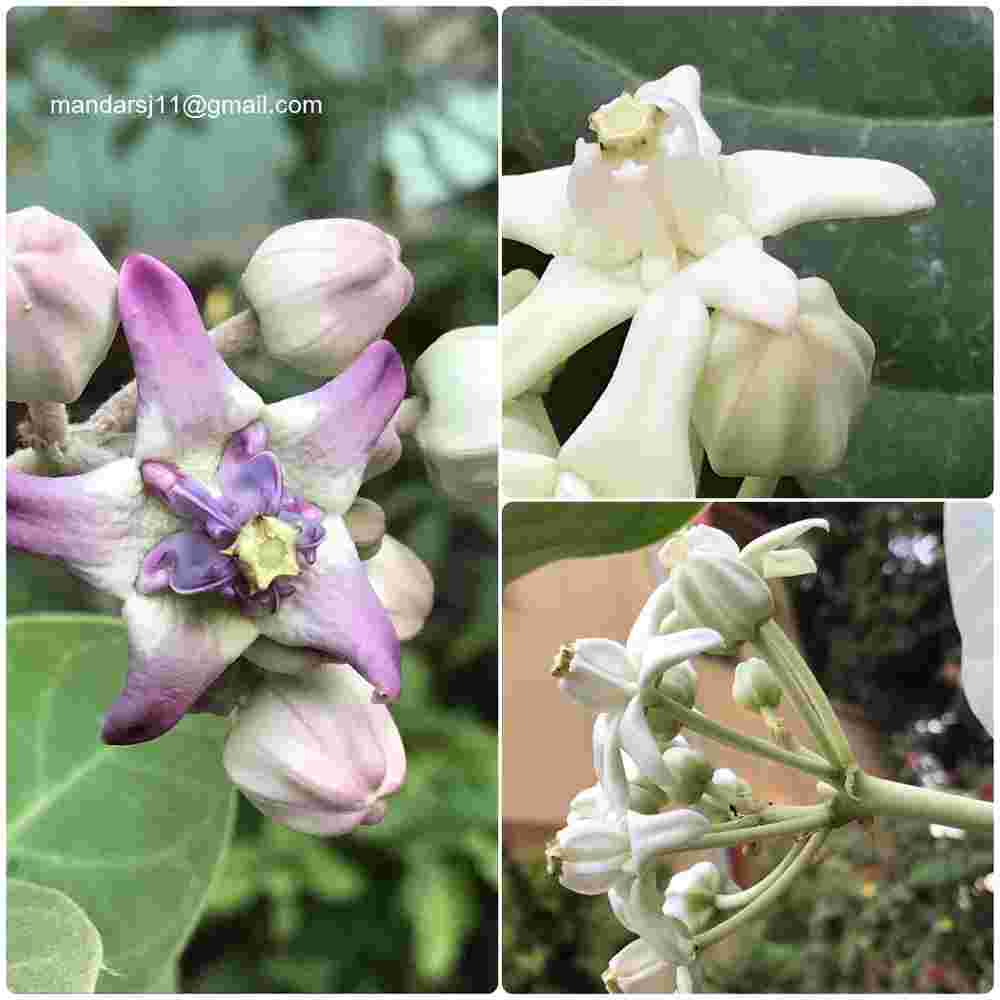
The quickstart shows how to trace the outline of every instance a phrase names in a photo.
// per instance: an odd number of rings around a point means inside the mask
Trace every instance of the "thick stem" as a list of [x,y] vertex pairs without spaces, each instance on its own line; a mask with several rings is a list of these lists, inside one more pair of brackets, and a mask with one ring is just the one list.
[[858,816],[881,815],[912,817],[966,829],[990,831],[994,825],[994,806],[991,802],[952,793],[900,783],[859,772],[854,782],[847,808],[855,807]]
[[833,766],[779,747],[764,739],[737,732],[711,720],[701,714],[685,708],[677,702],[664,696],[659,692],[655,692],[657,705],[692,731],[697,732],[715,741],[764,757],[824,779],[838,782],[842,776],[841,772]]
[[804,848],[781,874],[768,888],[730,918],[702,933],[694,937],[694,945],[698,952],[724,938],[769,908],[791,884],[816,855],[829,834],[830,830],[820,830],[814,834]]
[[827,805],[818,805],[811,808],[811,812],[800,817],[733,830],[716,833],[710,832],[680,847],[663,849],[657,852],[657,856],[665,856],[670,854],[696,850],[734,846],[745,842],[812,832],[832,825],[833,821],[830,809]]
[[854,758],[848,740],[828,699],[805,660],[777,622],[771,619],[762,624],[753,640],[780,679],[787,682],[806,699],[811,710],[805,717],[819,743],[819,748],[835,764],[845,768],[853,764]]
[[[103,434],[124,432],[131,427],[135,419],[137,399],[137,387],[134,380],[120,389],[100,406],[82,427],[87,430]],[[209,334],[216,348],[223,357],[230,356],[251,350],[259,342],[259,330],[256,318],[250,309],[235,315],[211,330]]]
[[737,498],[747,499],[760,498],[772,498],[780,480],[755,477],[745,477],[737,494]]

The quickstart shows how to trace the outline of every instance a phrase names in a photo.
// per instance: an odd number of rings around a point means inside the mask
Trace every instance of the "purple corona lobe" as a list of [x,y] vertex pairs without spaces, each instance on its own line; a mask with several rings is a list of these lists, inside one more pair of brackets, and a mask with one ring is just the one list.
[[[316,551],[326,534],[321,522],[323,510],[305,500],[283,493],[281,468],[275,455],[267,450],[268,430],[258,421],[232,436],[217,470],[222,492],[218,498],[194,478],[163,462],[144,462],[141,475],[148,490],[177,515],[191,521],[191,529],[175,533],[162,540],[144,557],[136,588],[146,595],[169,589],[178,594],[214,592],[239,603],[242,611],[251,617],[277,613],[283,600],[296,592],[292,580],[302,567],[315,564]],[[262,518],[275,518],[295,530],[295,555],[302,562],[262,586],[250,579],[233,546],[243,529]]]

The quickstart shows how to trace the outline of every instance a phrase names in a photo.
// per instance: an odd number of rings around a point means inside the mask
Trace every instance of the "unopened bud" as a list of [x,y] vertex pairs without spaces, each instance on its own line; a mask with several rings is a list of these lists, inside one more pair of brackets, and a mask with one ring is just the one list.
[[372,224],[356,219],[326,219],[301,221],[275,231],[258,247],[241,279],[241,286],[258,319],[260,333],[268,353],[300,371],[315,375],[332,376],[344,370],[370,343],[382,337],[386,329],[408,303],[413,291],[413,277],[399,259],[399,242]]
[[472,503],[495,503],[497,488],[497,459],[499,443],[498,399],[497,326],[476,326],[453,330],[439,338],[418,359],[413,369],[413,384],[428,406],[417,424],[414,434],[425,460],[430,478],[450,497]]
[[722,886],[722,877],[716,865],[710,862],[700,862],[672,877],[667,887],[663,905],[663,913],[682,921],[693,933],[701,930],[712,918],[715,912],[715,898]]
[[82,228],[36,205],[7,215],[7,393],[9,400],[21,402],[75,402],[109,350],[118,322],[116,298],[117,274]]
[[732,692],[733,699],[743,707],[755,713],[760,713],[765,709],[773,710],[779,707],[782,699],[782,688],[768,664],[763,659],[755,657],[739,663],[735,670]]
[[714,768],[700,751],[683,747],[671,747],[663,753],[663,760],[671,775],[672,781],[669,790],[672,800],[685,804],[697,802],[707,790],[712,780]]

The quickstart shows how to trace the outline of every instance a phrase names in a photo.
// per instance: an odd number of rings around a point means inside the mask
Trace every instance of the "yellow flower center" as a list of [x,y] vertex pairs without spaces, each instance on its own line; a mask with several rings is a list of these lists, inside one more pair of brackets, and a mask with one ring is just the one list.
[[271,516],[260,516],[249,521],[243,526],[233,544],[222,552],[237,558],[253,592],[264,590],[279,576],[296,576],[301,572],[297,561],[295,544],[298,534],[297,528]]
[[626,92],[611,102],[600,107],[589,116],[590,129],[596,133],[603,158],[617,164],[627,159],[640,160],[650,159],[656,152],[658,138],[667,119],[666,113],[655,106],[643,102]]

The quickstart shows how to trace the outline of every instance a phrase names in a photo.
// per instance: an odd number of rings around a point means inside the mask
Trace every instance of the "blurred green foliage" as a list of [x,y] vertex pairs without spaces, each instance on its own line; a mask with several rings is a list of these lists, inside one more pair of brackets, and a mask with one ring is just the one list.
[[[81,224],[113,262],[135,249],[161,256],[187,280],[210,326],[241,309],[238,278],[255,246],[274,228],[305,218],[363,216],[396,235],[415,278],[415,298],[387,332],[408,365],[445,330],[496,321],[496,15],[491,9],[236,8],[45,9],[16,10],[9,16],[9,208],[39,203]],[[407,748],[408,778],[382,824],[336,840],[319,840],[279,828],[241,799],[232,846],[211,894],[210,904],[181,959],[176,987],[186,992],[489,992],[497,983],[497,808],[496,509],[459,509],[430,488],[419,455],[408,446],[397,468],[365,485],[361,493],[384,506],[390,532],[414,550],[433,572],[435,607],[422,633],[404,646],[404,695],[393,711]],[[323,98],[324,115],[186,120],[166,115],[143,121],[52,116],[47,103],[52,96],[99,96],[106,93]],[[8,566],[8,611],[93,610],[92,596],[54,564],[13,553]],[[316,382],[259,354],[229,360],[268,401],[308,391]],[[70,417],[81,421],[132,374],[121,335]],[[8,407],[8,442],[12,449],[18,408]]]

